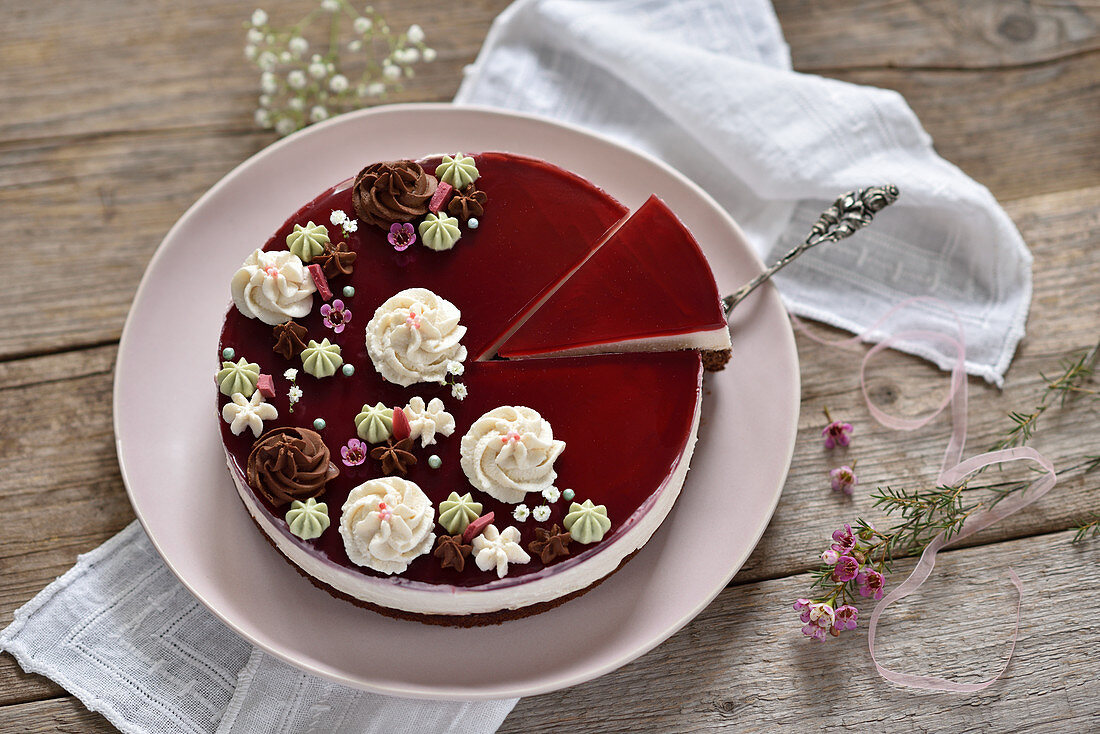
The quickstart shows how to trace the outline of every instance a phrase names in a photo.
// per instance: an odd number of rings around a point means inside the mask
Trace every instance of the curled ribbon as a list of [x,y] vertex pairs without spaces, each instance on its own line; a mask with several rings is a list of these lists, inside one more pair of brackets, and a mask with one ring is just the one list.
[[[1016,461],[1033,461],[1045,472],[1026,489],[967,519],[949,539],[944,530],[927,545],[910,575],[878,603],[871,614],[868,630],[868,648],[877,672],[886,680],[913,688],[954,692],[977,692],[991,685],[1003,675],[1012,657],[1018,637],[1023,588],[1017,574],[1010,568],[1008,577],[1017,590],[1016,618],[1004,666],[993,677],[978,683],[959,683],[944,678],[903,673],[887,668],[879,663],[875,655],[876,626],[886,608],[916,591],[931,576],[938,551],[996,523],[1038,500],[1055,486],[1057,479],[1053,464],[1031,447],[1018,447],[984,453],[962,461],[967,431],[967,382],[965,370],[965,341],[962,325],[953,309],[938,299],[922,296],[906,300],[896,305],[862,334],[839,340],[826,340],[812,334],[800,320],[792,314],[792,322],[811,340],[829,346],[844,347],[856,344],[866,339],[898,312],[916,303],[930,304],[948,310],[958,326],[957,337],[926,330],[909,330],[891,335],[873,346],[864,357],[860,369],[860,382],[863,395],[871,415],[882,425],[898,430],[914,430],[926,425],[950,405],[952,416],[952,432],[938,479],[939,486],[955,486],[967,476],[991,465]],[[951,388],[938,407],[926,417],[909,419],[890,415],[874,404],[868,392],[866,374],[868,363],[876,354],[901,341],[912,343],[938,341],[954,348],[956,358],[951,373]]]

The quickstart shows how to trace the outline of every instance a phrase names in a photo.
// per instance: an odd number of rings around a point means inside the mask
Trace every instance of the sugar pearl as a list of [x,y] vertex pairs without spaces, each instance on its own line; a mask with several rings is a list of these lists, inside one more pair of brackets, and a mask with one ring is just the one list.
[[355,370],[354,366],[351,364],[343,364],[342,371],[343,375],[351,377],[354,374]]
[[428,465],[433,469],[437,469],[441,467],[442,463],[442,459],[437,455],[434,454],[428,457]]
[[348,285],[343,287],[342,292],[343,296],[347,298],[352,298],[355,294],[355,287]]
[[326,421],[322,418],[318,418],[314,420],[313,425],[314,429],[318,431],[325,429],[326,425]]
[[567,489],[563,491],[562,496],[566,501],[572,501],[575,496],[575,491],[571,489]]
[[472,230],[477,229],[479,225],[479,219],[471,217],[467,222],[468,228]]
[[223,359],[228,360],[232,360],[235,356],[235,351],[232,347],[227,347],[222,350],[222,355]]

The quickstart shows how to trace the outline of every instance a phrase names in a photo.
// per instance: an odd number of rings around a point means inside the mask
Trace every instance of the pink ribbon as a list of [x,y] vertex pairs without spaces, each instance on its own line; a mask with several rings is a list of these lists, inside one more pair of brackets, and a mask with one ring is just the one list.
[[[960,683],[938,677],[902,673],[885,667],[878,662],[875,653],[876,630],[880,618],[886,608],[916,591],[933,572],[937,553],[943,548],[960,541],[1019,511],[1039,499],[1055,486],[1057,479],[1053,464],[1038,452],[1029,447],[1012,448],[980,454],[964,461],[962,457],[967,433],[967,382],[965,370],[965,343],[962,325],[953,309],[938,299],[927,297],[915,297],[899,303],[862,334],[839,340],[826,340],[812,334],[798,318],[791,315],[793,323],[811,340],[830,346],[844,347],[856,344],[865,339],[898,312],[916,303],[934,304],[951,312],[958,328],[957,337],[933,331],[909,330],[892,335],[872,347],[863,358],[860,370],[860,384],[869,412],[881,425],[898,430],[916,430],[930,422],[950,404],[952,411],[952,432],[938,479],[939,486],[955,486],[967,476],[991,465],[1016,461],[1033,461],[1044,470],[1044,474],[1022,492],[1011,496],[992,507],[966,519],[961,528],[948,539],[944,530],[927,545],[910,575],[875,606],[870,618],[868,632],[868,648],[877,672],[885,679],[898,684],[921,689],[957,692],[977,692],[991,685],[1003,675],[1012,657],[1018,636],[1023,587],[1016,573],[1009,567],[1009,579],[1017,590],[1016,618],[1004,666],[992,677],[979,683]],[[910,419],[890,415],[874,404],[868,393],[866,372],[869,361],[878,353],[901,341],[912,342],[941,342],[954,349],[956,357],[951,373],[951,388],[938,407],[926,417]]]

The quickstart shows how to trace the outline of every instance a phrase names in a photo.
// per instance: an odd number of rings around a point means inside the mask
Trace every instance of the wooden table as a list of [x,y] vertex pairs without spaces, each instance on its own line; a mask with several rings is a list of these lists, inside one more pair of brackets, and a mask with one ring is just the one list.
[[[4,221],[5,293],[0,302],[0,390],[3,394],[0,493],[6,523],[0,539],[0,627],[37,591],[134,518],[118,473],[111,424],[112,370],[123,320],[145,265],[168,228],[199,195],[238,163],[275,139],[252,125],[257,77],[241,58],[242,25],[254,6],[220,0],[148,3],[2,0],[5,37],[0,43],[0,213]],[[1068,480],[1035,506],[943,555],[933,583],[890,615],[882,648],[884,660],[914,672],[981,675],[1000,668],[1014,599],[1003,569],[1012,564],[1026,585],[1019,647],[1003,681],[973,696],[918,693],[889,686],[872,671],[862,629],[822,646],[801,639],[790,602],[808,589],[809,573],[831,530],[855,516],[878,517],[864,489],[848,503],[829,492],[819,433],[823,405],[859,425],[855,447],[864,488],[887,483],[911,487],[931,482],[946,439],[946,419],[901,437],[869,420],[849,361],[799,335],[804,388],[798,446],[780,505],[760,545],[730,586],[690,625],[648,655],[609,676],[569,690],[520,701],[502,732],[648,732],[890,727],[926,731],[1082,731],[1100,726],[1100,571],[1100,541],[1072,547],[1068,527],[1100,503],[1099,478]],[[923,0],[871,3],[854,0],[777,0],[777,9],[798,70],[899,90],[908,99],[944,156],[987,185],[1008,210],[1034,252],[1035,292],[1028,330],[1002,392],[971,380],[971,447],[986,448],[1006,425],[1006,411],[1031,408],[1042,385],[1037,371],[1052,368],[1064,351],[1096,343],[1100,328],[1100,5],[1069,0]],[[504,0],[375,0],[396,28],[419,22],[440,54],[394,101],[449,100]],[[0,657],[0,731],[113,731],[111,725],[43,677],[24,674],[7,655]],[[935,404],[945,377],[920,360],[891,354],[882,361],[873,395],[893,411],[912,415]],[[1098,410],[1085,408],[1045,417],[1040,446],[1057,464],[1100,449]],[[307,2],[264,1],[275,19],[295,19]]]

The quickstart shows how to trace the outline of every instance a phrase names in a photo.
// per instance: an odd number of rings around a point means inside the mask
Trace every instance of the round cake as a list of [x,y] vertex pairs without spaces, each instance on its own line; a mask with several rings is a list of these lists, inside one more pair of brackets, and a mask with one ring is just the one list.
[[494,623],[543,611],[583,593],[613,573],[647,542],[670,511],[684,482],[699,426],[704,368],[720,369],[729,357],[730,341],[714,278],[694,238],[663,202],[653,196],[633,213],[597,186],[548,162],[508,153],[486,152],[373,163],[305,205],[228,277],[232,297],[219,342],[218,412],[229,470],[245,508],[270,542],[312,582],[341,597],[390,616],[461,626]]

